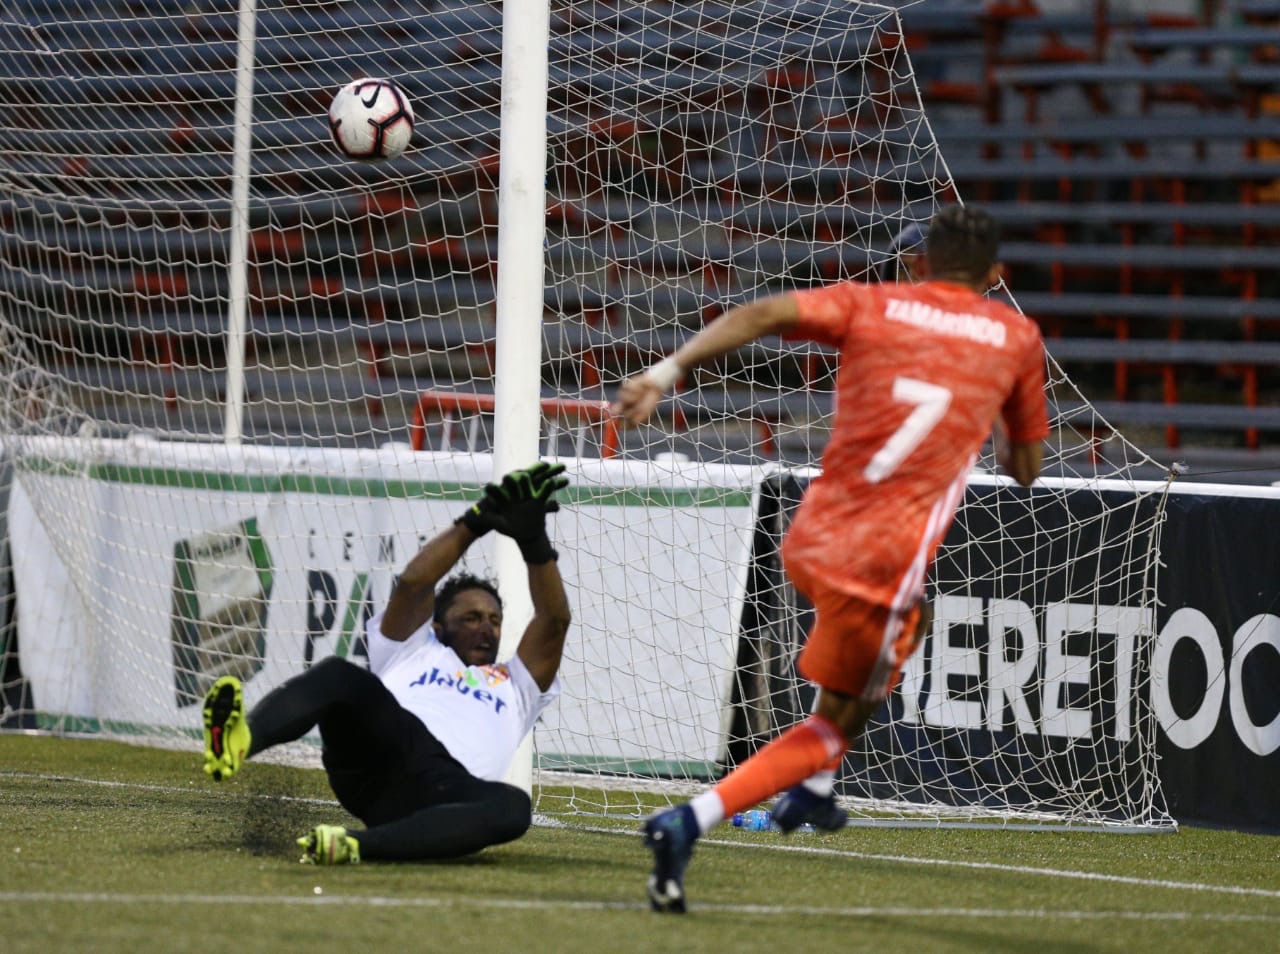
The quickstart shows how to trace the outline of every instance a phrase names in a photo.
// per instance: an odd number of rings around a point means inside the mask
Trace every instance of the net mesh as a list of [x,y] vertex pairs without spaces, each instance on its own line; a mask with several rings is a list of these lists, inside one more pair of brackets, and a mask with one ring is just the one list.
[[[502,7],[488,3],[259,3],[251,36],[232,3],[39,0],[0,16],[0,243],[0,379],[18,607],[5,603],[5,723],[190,744],[200,692],[221,671],[249,677],[249,700],[326,652],[359,656],[361,627],[418,543],[489,476],[494,378]],[[830,429],[835,355],[820,346],[764,340],[686,378],[652,426],[619,434],[603,413],[614,387],[735,302],[842,278],[870,279],[894,268],[893,235],[957,196],[925,114],[893,8],[845,2],[552,5],[541,370],[547,451],[572,461],[570,503],[556,524],[576,607],[563,698],[535,734],[541,812],[635,814],[654,789],[679,792],[715,776],[806,710],[812,696],[793,671],[808,612],[777,569],[777,541]],[[847,764],[842,793],[872,816],[958,813],[1133,825],[1167,825],[1157,786],[1145,679],[1163,496],[1130,479],[1145,457],[1105,424],[1060,370],[1049,368],[1054,424],[1042,485],[1028,494],[977,478],[931,580],[939,616],[891,706]],[[411,148],[389,163],[350,163],[332,149],[324,116],[333,92],[358,75],[394,78],[415,106]],[[244,345],[234,335],[233,177],[239,41],[251,44],[253,69]]]

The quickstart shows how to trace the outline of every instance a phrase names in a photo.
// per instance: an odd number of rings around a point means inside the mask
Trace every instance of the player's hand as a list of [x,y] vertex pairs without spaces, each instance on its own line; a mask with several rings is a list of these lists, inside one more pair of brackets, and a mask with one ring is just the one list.
[[505,475],[499,484],[489,484],[486,490],[495,502],[488,518],[493,529],[513,539],[519,547],[526,563],[541,564],[557,558],[557,553],[551,545],[545,526],[546,515],[559,511],[559,504],[554,498],[554,494],[568,485],[568,479],[563,477],[564,465],[539,462],[530,467],[513,471]]
[[495,522],[497,509],[506,501],[497,484],[489,483],[485,487],[481,497],[454,522],[464,524],[477,538],[496,528]]
[[623,381],[611,409],[612,413],[630,425],[639,425],[649,418],[664,395],[663,389],[646,372],[635,375]]

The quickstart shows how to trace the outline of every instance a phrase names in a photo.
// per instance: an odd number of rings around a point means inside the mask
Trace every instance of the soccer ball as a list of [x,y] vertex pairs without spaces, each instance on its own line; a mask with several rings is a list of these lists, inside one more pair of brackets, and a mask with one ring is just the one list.
[[332,139],[341,153],[350,159],[371,160],[393,159],[402,153],[410,140],[414,119],[411,104],[402,90],[392,80],[363,78],[353,81],[338,91],[327,114]]

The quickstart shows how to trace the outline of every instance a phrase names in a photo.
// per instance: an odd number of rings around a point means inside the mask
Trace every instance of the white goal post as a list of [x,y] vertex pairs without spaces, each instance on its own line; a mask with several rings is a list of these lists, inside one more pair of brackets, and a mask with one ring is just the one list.
[[[359,625],[422,536],[452,517],[490,475],[543,453],[564,458],[574,481],[553,527],[575,603],[563,698],[535,733],[530,759],[540,812],[561,817],[640,813],[654,796],[704,785],[805,709],[811,694],[793,672],[807,611],[777,571],[776,541],[829,433],[835,357],[826,348],[766,340],[688,377],[651,427],[619,433],[601,411],[619,383],[736,301],[841,278],[879,276],[900,228],[923,221],[956,191],[923,108],[895,9],[841,0],[527,5],[506,25],[501,6],[477,0],[395,5],[155,0],[143,16],[122,0],[38,0],[0,22],[0,53],[10,72],[0,91],[0,414],[17,595],[17,624],[4,629],[4,726],[101,733],[159,744],[193,744],[200,688],[218,671],[242,672],[251,700],[327,651],[359,656]],[[1106,425],[1056,367],[1049,368],[1054,427],[1044,481],[1029,493],[1010,488],[985,457],[931,581],[939,617],[892,704],[846,765],[841,793],[864,819],[1171,829],[1159,792],[1148,668],[1164,488],[1132,479],[1147,459]],[[388,163],[351,163],[330,146],[323,113],[334,91],[357,75],[391,77],[413,101],[417,123],[408,152]],[[518,621],[519,561],[486,543],[468,565],[497,576]]]

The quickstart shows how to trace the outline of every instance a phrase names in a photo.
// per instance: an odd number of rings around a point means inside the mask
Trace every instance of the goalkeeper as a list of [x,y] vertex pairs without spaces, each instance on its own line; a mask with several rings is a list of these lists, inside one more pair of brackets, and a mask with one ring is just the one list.
[[995,424],[999,461],[1018,483],[1029,486],[1039,475],[1042,441],[1048,432],[1042,339],[1035,322],[983,294],[1000,279],[997,225],[985,212],[951,204],[932,216],[926,239],[927,281],[864,284],[853,281],[772,297],[731,309],[686,342],[674,355],[622,384],[614,411],[631,424],[649,418],[667,389],[688,370],[769,334],[818,341],[840,348],[835,421],[823,458],[823,472],[809,486],[782,545],[787,576],[815,605],[815,620],[797,664],[801,674],[819,687],[814,713],[779,736],[708,791],[643,823],[644,840],[655,859],[647,890],[654,910],[684,912],[683,876],[697,838],[727,817],[781,792],[772,817],[784,831],[808,822],[829,831],[844,827],[846,817],[834,798],[834,777],[844,755],[900,678],[903,663],[920,642],[923,588],[928,568],[962,496],[967,475]]
[[[567,485],[562,466],[541,462],[488,485],[481,499],[425,545],[405,566],[383,611],[367,622],[369,670],[339,657],[328,657],[272,690],[245,716],[241,684],[225,675],[210,688],[204,706],[204,771],[217,781],[232,776],[249,757],[320,727],[323,764],[338,802],[367,826],[360,830],[322,824],[299,840],[307,863],[346,864],[372,860],[444,859],[466,855],[523,836],[532,820],[529,794],[503,781],[517,747],[560,690],[558,671],[571,614],[545,524],[546,515],[559,509],[553,495]],[[475,540],[492,529],[515,540],[526,563],[533,615],[511,659],[497,663],[503,606],[493,582],[462,573],[437,586]]]

